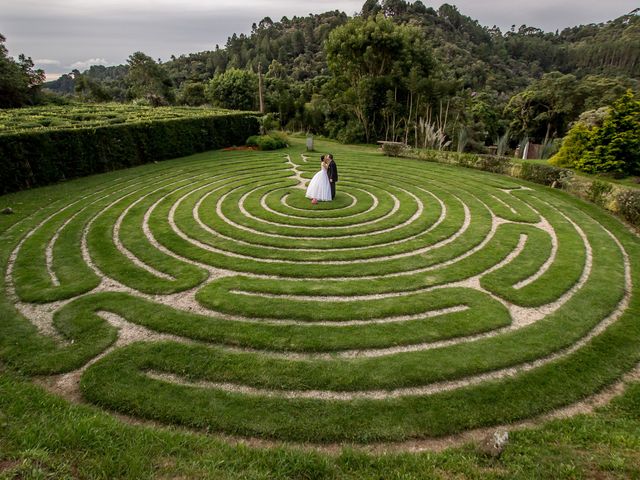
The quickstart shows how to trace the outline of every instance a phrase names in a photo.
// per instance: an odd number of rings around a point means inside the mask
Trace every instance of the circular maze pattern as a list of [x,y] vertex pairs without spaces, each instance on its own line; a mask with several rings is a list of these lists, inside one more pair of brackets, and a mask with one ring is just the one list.
[[335,201],[311,206],[303,187],[320,165],[293,146],[288,153],[216,152],[125,172],[76,198],[54,202],[3,233],[3,303],[16,311],[3,325],[12,342],[3,348],[3,357],[28,373],[46,376],[57,391],[95,403],[111,411],[228,434],[298,442],[382,442],[431,437],[533,417],[581,400],[616,380],[639,360],[637,271],[640,259],[638,238],[607,214],[560,192],[495,175],[410,160],[393,160],[355,149],[336,152],[341,176]]

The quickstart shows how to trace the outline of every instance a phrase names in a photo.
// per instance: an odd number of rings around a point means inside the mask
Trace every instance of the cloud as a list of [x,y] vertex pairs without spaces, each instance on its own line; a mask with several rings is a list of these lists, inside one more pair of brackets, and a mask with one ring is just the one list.
[[95,65],[104,65],[106,66],[110,64],[106,59],[102,58],[91,58],[84,61],[78,61],[70,65],[70,69],[76,69],[80,71],[87,70],[90,66]]
[[[178,2],[173,0],[61,0],[1,0],[0,31],[7,39],[7,47],[12,55],[23,53],[34,58],[59,59],[60,63],[40,63],[50,73],[64,73],[74,68],[85,70],[91,65],[115,65],[124,63],[129,55],[139,50],[154,58],[161,58],[166,61],[170,56],[214,49],[216,44],[223,46],[233,33],[250,33],[251,25],[268,15],[276,22],[285,15],[289,18],[338,9],[350,14],[360,9],[365,0],[317,0],[313,2],[302,2],[297,0],[185,0]],[[505,31],[514,23],[516,27],[525,24],[549,31],[575,25],[610,20],[628,12],[637,6],[637,0],[608,0],[602,3],[591,0],[538,0],[532,3],[521,0],[454,0],[447,2],[456,5],[462,13],[478,20],[483,25],[490,26],[495,24]],[[425,5],[437,8],[443,1],[421,0]]]
[[46,59],[37,59],[33,60],[36,65],[49,66],[56,66],[61,64],[62,63],[58,60],[52,59],[48,59],[44,58]]
[[62,74],[58,73],[45,73],[45,81],[47,81],[47,82],[56,80],[62,76]]

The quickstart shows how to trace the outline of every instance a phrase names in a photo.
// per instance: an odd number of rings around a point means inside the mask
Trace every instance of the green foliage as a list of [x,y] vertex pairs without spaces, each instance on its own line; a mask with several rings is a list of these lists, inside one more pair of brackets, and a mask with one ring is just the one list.
[[[267,17],[253,25],[249,35],[232,35],[224,45],[208,51],[175,57],[159,66],[166,71],[175,88],[178,104],[201,105],[201,91],[192,97],[184,85],[206,85],[214,78],[234,68],[254,72],[260,67],[264,74],[266,112],[276,114],[281,128],[330,136],[344,142],[390,140],[425,146],[419,125],[432,125],[455,150],[458,128],[463,124],[470,134],[465,151],[482,152],[512,124],[514,137],[530,136],[538,144],[546,138],[561,138],[580,112],[610,103],[628,88],[638,91],[639,41],[639,17],[632,13],[606,23],[569,28],[559,33],[550,33],[525,25],[507,32],[483,26],[446,3],[436,10],[421,3],[401,0],[367,0],[356,20],[364,24],[375,22],[378,14],[394,29],[414,29],[429,44],[415,49],[430,56],[437,67],[421,73],[420,61],[408,59],[392,34],[385,39],[385,27],[380,26],[375,36],[354,37],[354,51],[368,41],[372,49],[345,62],[348,71],[369,63],[369,77],[354,83],[339,79],[342,72],[329,70],[327,45],[331,34],[351,20],[343,13],[335,11],[275,21]],[[120,102],[129,98],[129,65],[110,67],[94,66],[83,74],[100,89],[81,89],[82,98],[103,100],[104,96]],[[73,79],[67,76],[46,84],[48,88],[68,94],[74,93]],[[255,90],[247,96],[223,105],[235,108],[256,109]],[[388,74],[389,58],[396,65],[415,64],[417,69]],[[149,105],[162,103],[162,96],[155,95],[143,101]],[[510,98],[528,89],[527,96],[516,98],[503,116]],[[397,54],[388,46],[400,48]]]
[[8,51],[4,45],[6,38],[0,33],[0,108],[13,108],[35,103],[40,87],[44,80],[44,71],[39,69],[34,71],[34,64],[30,57],[20,54],[17,62],[8,55]]
[[543,142],[556,137],[560,137],[564,135],[570,122],[578,118],[579,114],[586,110],[595,109],[611,104],[634,84],[625,78],[610,78],[594,75],[581,79],[572,74],[563,75],[559,72],[553,72],[544,75],[541,79],[534,82],[524,90],[511,98],[505,109],[505,113],[513,118],[511,126],[517,132],[529,135],[539,142]]
[[632,189],[621,191],[616,197],[616,202],[620,215],[632,224],[637,226],[640,225],[640,190]]
[[180,117],[179,111],[171,118],[159,118],[152,121],[143,117],[137,121],[114,123],[100,121],[98,126],[94,124],[80,125],[76,128],[45,128],[39,123],[30,127],[24,124],[13,132],[0,134],[0,156],[3,160],[3,167],[0,171],[0,194],[50,184],[58,181],[127,167],[241,143],[246,133],[258,131],[258,121],[254,116],[240,113],[216,114],[193,108],[191,115]]
[[572,175],[572,171],[548,165],[528,162],[522,163],[521,178],[544,185],[551,186],[560,186]]
[[255,110],[257,106],[258,86],[258,79],[256,74],[246,70],[234,69],[230,69],[224,73],[216,76],[210,81],[207,88],[206,95],[210,102],[214,105],[224,108],[244,110]]
[[407,147],[406,145],[400,142],[383,142],[382,145],[382,151],[386,156],[395,157],[401,156],[405,151]]
[[583,157],[586,153],[591,143],[592,131],[588,126],[581,122],[577,122],[571,129],[563,140],[559,152],[550,159],[550,163],[559,167],[570,168],[576,165]]
[[273,133],[272,134],[262,135],[258,135],[250,136],[247,140],[245,145],[255,147],[261,150],[274,150],[284,148],[288,145],[287,144],[286,140],[282,135]]
[[155,108],[125,104],[110,103],[101,105],[83,104],[78,104],[59,106],[33,107],[5,110],[0,111],[0,136],[5,135],[37,130],[55,130],[102,127],[115,124],[132,123],[140,123],[221,115],[231,112],[225,110],[208,108],[208,109],[180,107],[161,107]]
[[75,92],[81,99],[85,101],[106,102],[111,100],[111,96],[101,84],[87,75],[76,72],[74,75],[74,86]]
[[591,184],[588,192],[589,200],[597,204],[602,205],[604,198],[611,192],[613,188],[611,183],[606,182],[598,180],[594,180]]
[[597,112],[582,116],[580,120],[572,127],[564,141],[559,153],[552,158],[552,163],[556,165],[570,167],[589,173],[608,173],[618,176],[635,175],[640,174],[640,101],[635,98],[633,92],[629,91],[613,103],[613,105],[600,122],[601,114]]
[[203,105],[207,102],[205,85],[203,83],[185,82],[180,88],[177,95],[177,103],[182,105],[195,106],[199,106]]
[[425,80],[432,73],[434,61],[422,31],[416,27],[398,24],[383,15],[379,14],[368,18],[356,17],[332,32],[326,43],[327,64],[335,77],[325,91],[332,96],[335,105],[343,105],[344,122],[358,121],[364,135],[362,139],[368,143],[376,137],[397,141],[400,121],[410,122],[418,108],[418,94],[426,88]]
[[129,99],[143,99],[153,106],[166,105],[173,102],[174,94],[172,82],[163,66],[155,61],[150,57],[141,52],[136,52],[129,57],[128,62],[129,67],[127,75],[127,81],[129,85],[128,96]]
[[580,170],[591,173],[611,173],[622,176],[640,174],[640,101],[635,98],[633,92],[629,91],[615,102],[600,128],[596,128],[592,135],[590,147],[581,159],[575,166]]

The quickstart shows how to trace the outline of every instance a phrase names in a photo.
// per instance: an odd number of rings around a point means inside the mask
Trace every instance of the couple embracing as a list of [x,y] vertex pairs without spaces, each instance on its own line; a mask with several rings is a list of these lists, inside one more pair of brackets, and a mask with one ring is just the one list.
[[332,154],[321,155],[321,169],[313,177],[308,186],[306,193],[306,197],[311,199],[312,203],[315,204],[319,201],[330,201],[335,198],[336,190],[336,184],[338,180],[338,170]]

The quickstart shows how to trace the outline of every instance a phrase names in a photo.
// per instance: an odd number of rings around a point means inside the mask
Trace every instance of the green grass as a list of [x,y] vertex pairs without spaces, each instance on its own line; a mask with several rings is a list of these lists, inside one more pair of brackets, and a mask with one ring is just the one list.
[[159,478],[280,479],[371,479],[388,478],[421,479],[425,478],[446,479],[451,478],[516,479],[635,478],[640,475],[640,418],[640,383],[632,384],[625,394],[597,414],[550,422],[541,428],[510,432],[510,441],[500,459],[494,460],[481,455],[470,445],[449,449],[441,453],[396,453],[377,455],[346,448],[333,454],[320,453],[283,446],[268,448],[254,448],[244,445],[231,445],[223,440],[201,433],[190,433],[175,429],[128,425],[90,406],[74,406],[45,392],[24,379],[6,371],[0,377],[0,478],[127,478],[134,479]]
[[[81,374],[80,389],[93,408],[59,405],[72,415],[90,415],[85,428],[112,421],[100,408],[175,426],[277,441],[362,444],[430,438],[532,418],[580,400],[613,383],[640,360],[639,240],[618,221],[600,209],[555,190],[482,172],[417,161],[382,157],[370,148],[317,143],[335,154],[341,174],[336,201],[312,206],[296,186],[286,153],[308,180],[318,168],[317,161],[302,161],[303,143],[295,139],[287,152],[211,152],[1,197],[17,214],[0,217],[0,270],[4,273],[13,254],[16,260],[10,280],[20,301],[52,309],[53,327],[64,341],[45,335],[18,313],[4,274],[0,280],[0,361],[9,368],[0,385],[16,400],[29,391],[43,402],[56,401],[28,386],[28,376],[45,376],[77,370],[102,352],[106,353]],[[408,478],[432,474],[507,478],[529,472],[521,469],[545,449],[523,440],[524,454],[505,465],[488,464],[468,449],[438,455],[402,455],[393,460],[344,451],[349,467],[326,455],[276,450],[281,467],[264,464],[265,451],[245,447],[257,470],[244,466],[249,477],[293,476],[326,478],[366,476],[406,467]],[[285,397],[290,392],[343,392],[353,395],[423,387],[527,365],[554,354],[560,356],[515,374],[442,392],[346,400]],[[118,339],[118,331],[100,315],[107,311],[157,333],[177,335],[183,340],[137,342],[107,350]],[[603,417],[626,431],[637,419],[634,388],[606,414],[580,420],[596,429]],[[60,453],[27,455],[12,433],[0,437],[26,465],[67,469]],[[616,457],[582,461],[576,468],[634,474],[626,449],[617,446]],[[140,476],[162,473],[140,448],[129,457]],[[579,348],[571,349],[625,302],[625,307],[612,323]],[[184,459],[224,478],[242,474],[225,460],[220,468]],[[106,477],[133,475],[89,452]],[[550,476],[572,476],[557,465],[574,456],[575,449],[542,467]],[[530,314],[560,299],[562,303],[533,321],[509,315],[529,308]],[[130,442],[141,442],[146,432],[112,423]],[[252,387],[263,394],[235,393],[199,382]],[[208,454],[224,457],[237,449],[220,442]],[[177,308],[185,297],[196,299],[203,312]],[[95,292],[103,274],[122,285]],[[183,380],[180,384],[159,380],[149,373],[168,373]],[[170,467],[171,474],[195,474],[185,465]],[[118,242],[138,260],[134,262],[118,249]],[[168,447],[156,455],[181,456]],[[625,286],[626,255],[631,283]],[[552,227],[554,240],[540,225]]]

